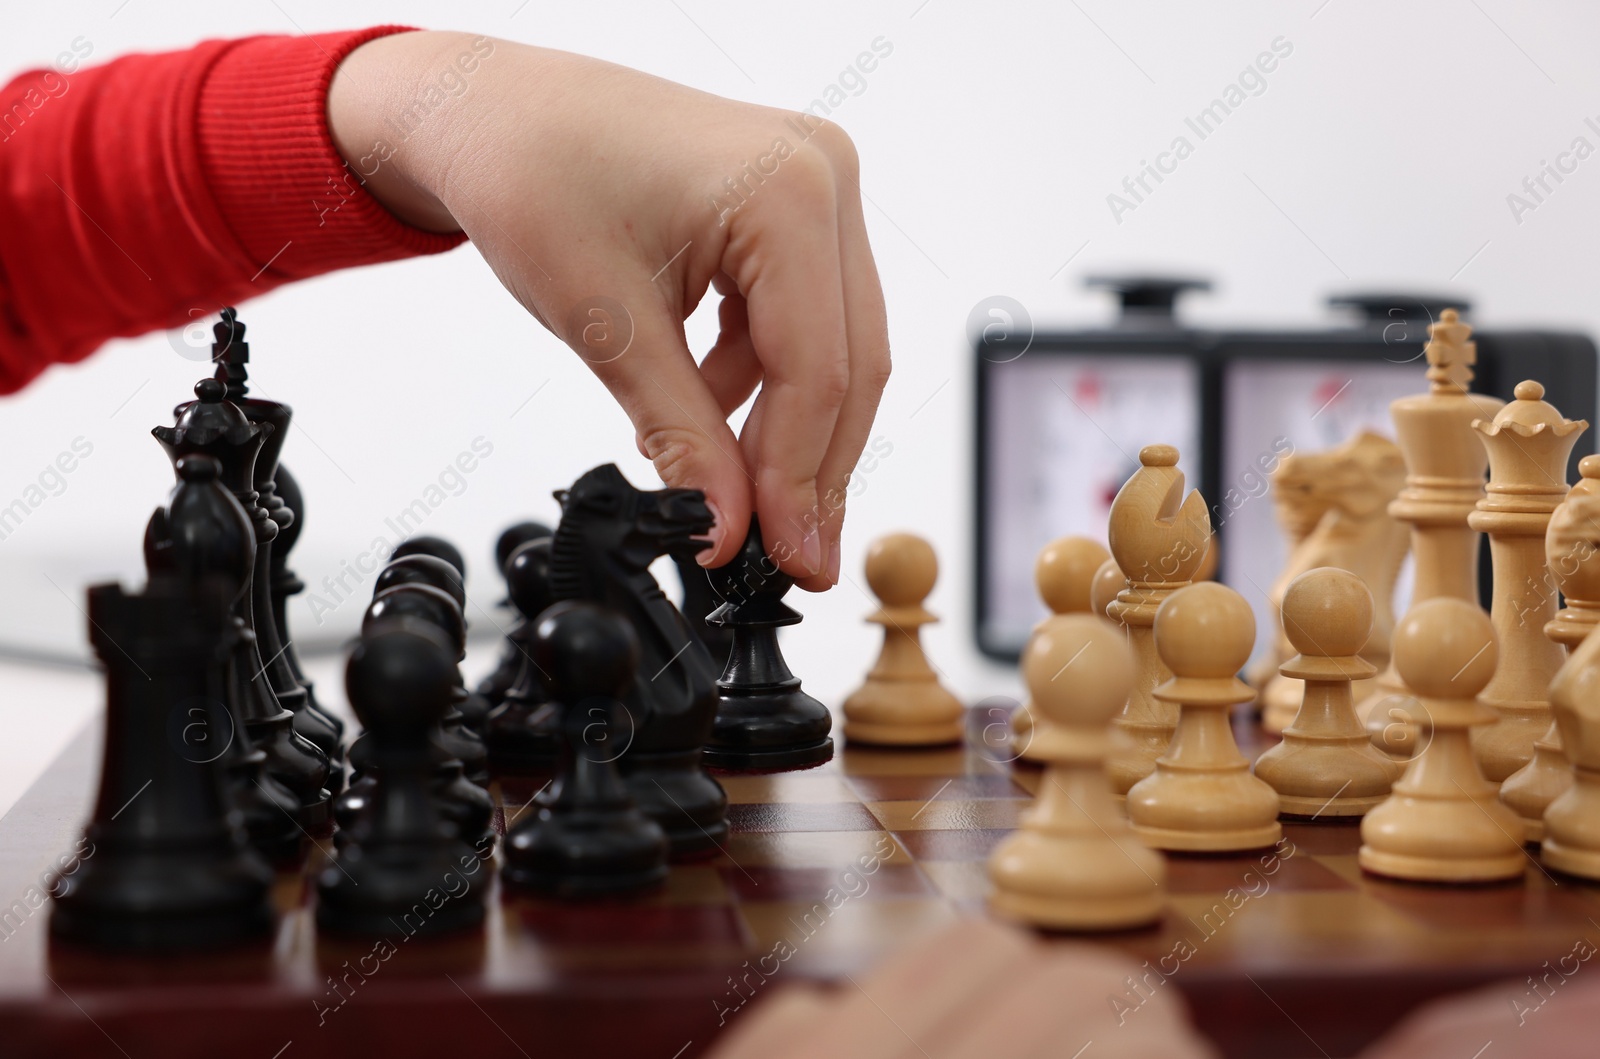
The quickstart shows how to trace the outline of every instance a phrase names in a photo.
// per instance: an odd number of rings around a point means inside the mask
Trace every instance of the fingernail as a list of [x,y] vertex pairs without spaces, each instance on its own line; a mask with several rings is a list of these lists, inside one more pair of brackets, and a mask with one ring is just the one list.
[[713,502],[707,499],[706,504],[714,519],[713,528],[708,532],[707,537],[711,544],[696,554],[696,562],[703,567],[708,566],[721,544],[725,531],[724,519],[720,508]]
[[814,575],[821,571],[823,560],[820,527],[813,529],[802,538],[801,545],[801,560],[809,574]]
[[837,585],[840,579],[841,569],[841,550],[839,542],[834,542],[830,547],[827,568],[827,576],[831,584]]

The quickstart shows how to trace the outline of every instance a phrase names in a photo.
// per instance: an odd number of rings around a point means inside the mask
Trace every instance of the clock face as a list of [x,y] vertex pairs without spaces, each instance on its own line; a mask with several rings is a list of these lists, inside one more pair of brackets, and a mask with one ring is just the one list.
[[1033,577],[1034,559],[1045,544],[1064,535],[1087,536],[1105,544],[1110,505],[1121,485],[1137,468],[1140,448],[1159,443],[1176,445],[1190,489],[1197,484],[1200,397],[1199,368],[1189,356],[1076,353],[1022,358],[992,373],[987,398],[987,437],[983,440],[989,511],[985,556],[985,638],[991,643],[1021,648],[1033,626],[1046,612],[1036,593]]

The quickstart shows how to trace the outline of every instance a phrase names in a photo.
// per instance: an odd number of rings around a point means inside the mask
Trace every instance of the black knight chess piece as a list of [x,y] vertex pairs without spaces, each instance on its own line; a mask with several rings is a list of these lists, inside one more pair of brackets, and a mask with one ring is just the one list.
[[626,746],[618,764],[639,807],[665,830],[674,857],[706,855],[719,849],[728,832],[726,794],[704,768],[701,749],[709,738],[717,706],[716,671],[710,657],[675,606],[663,594],[648,568],[657,557],[690,550],[715,524],[701,491],[669,488],[648,492],[634,488],[610,463],[583,474],[571,488],[556,495],[564,510],[551,549],[551,584],[557,600],[588,600],[617,612],[630,622],[640,642],[640,664],[625,698],[624,730],[615,735]]
[[517,679],[490,716],[484,729],[491,773],[498,776],[530,777],[552,772],[560,755],[559,729],[554,712],[548,706],[548,697],[539,668],[533,660],[530,639],[535,618],[554,602],[550,580],[551,538],[543,537],[520,545],[503,566],[510,598],[520,617],[509,638],[509,647],[520,664]]
[[616,765],[617,733],[626,729],[621,697],[633,683],[639,656],[638,639],[622,617],[593,604],[568,601],[549,608],[538,619],[530,640],[533,657],[548,676],[562,737],[561,767],[537,809],[506,835],[506,882],[556,897],[577,898],[610,896],[658,888],[667,878],[668,845],[661,827],[638,809]]
[[[180,479],[163,519],[177,531],[159,541],[146,590],[132,595],[113,583],[89,589],[90,638],[106,672],[107,701],[100,784],[93,815],[79,845],[80,868],[62,877],[50,926],[55,938],[140,951],[223,945],[265,935],[272,929],[271,870],[252,848],[227,787],[234,770],[224,759],[240,735],[222,699],[232,642],[242,631],[232,607],[243,595],[253,547],[250,522],[237,502],[215,482],[219,467],[211,457],[191,456],[179,462]],[[283,791],[286,808],[250,803],[270,811],[279,830],[287,821],[298,849],[293,800]],[[260,754],[255,755],[254,778],[261,778]]]
[[[303,531],[305,514],[303,497],[297,482],[286,466],[280,463],[274,475],[275,492],[292,517],[288,526],[283,529],[273,547],[271,557],[271,610],[275,625],[284,643],[283,656],[295,680],[305,691],[305,712],[312,713],[326,730],[331,730],[334,737],[331,744],[318,744],[335,764],[343,759],[344,721],[318,703],[312,681],[308,679],[299,659],[287,621],[287,600],[303,591],[305,586],[288,566],[288,556]],[[319,723],[306,722],[303,727],[297,714],[295,729],[308,739],[319,731]],[[340,769],[335,769],[334,782],[340,779]]]
[[275,616],[272,598],[273,553],[294,522],[294,513],[276,493],[275,476],[294,410],[286,404],[250,395],[248,379],[249,345],[245,338],[245,327],[233,308],[223,308],[220,322],[214,327],[213,362],[217,364],[215,378],[226,386],[226,397],[251,422],[268,427],[252,468],[251,485],[257,494],[257,503],[274,525],[274,532],[258,535],[258,551],[251,591],[252,624],[264,662],[265,676],[279,705],[293,714],[292,729],[319,749],[332,765],[341,761],[340,732],[322,712],[308,710],[308,694],[288,663],[286,646]]
[[221,466],[220,482],[231,491],[252,521],[255,548],[253,569],[246,593],[235,609],[246,629],[230,672],[227,702],[231,712],[248,730],[253,743],[266,754],[268,772],[295,795],[299,803],[297,821],[310,833],[321,831],[331,825],[330,794],[327,788],[331,767],[326,754],[293,731],[294,714],[280,704],[268,679],[258,679],[266,670],[254,624],[253,589],[259,578],[271,576],[260,560],[262,544],[275,538],[278,526],[258,503],[253,481],[255,459],[266,437],[275,432],[272,423],[251,424],[238,407],[226,400],[224,384],[208,377],[195,386],[196,400],[182,405],[176,427],[157,426],[152,432],[174,463],[189,454],[213,455]]
[[365,630],[346,667],[348,700],[373,739],[377,785],[357,836],[346,844],[317,878],[317,924],[326,931],[370,936],[431,935],[475,928],[482,922],[488,870],[477,854],[442,818],[431,791],[434,757],[430,737],[449,705],[455,670],[454,648],[436,626],[413,617],[391,617]]
[[[524,663],[524,654],[517,638],[524,619],[519,617],[507,634],[499,661],[495,669],[479,683],[476,692],[488,705],[490,712],[499,707],[515,683]],[[551,538],[553,531],[542,523],[528,521],[515,524],[503,531],[497,540],[495,551],[498,569],[503,577],[512,554],[523,545],[536,540]],[[512,606],[512,601],[508,598],[501,606]],[[478,729],[481,733],[486,730],[480,725]]]
[[745,542],[731,563],[709,571],[711,585],[723,603],[705,619],[710,625],[732,630],[734,642],[718,686],[720,702],[704,758],[708,766],[734,770],[774,770],[811,767],[832,758],[831,715],[825,705],[804,692],[785,662],[778,643],[778,629],[800,623],[802,616],[782,600],[794,583],[766,554],[757,520],[753,517]]

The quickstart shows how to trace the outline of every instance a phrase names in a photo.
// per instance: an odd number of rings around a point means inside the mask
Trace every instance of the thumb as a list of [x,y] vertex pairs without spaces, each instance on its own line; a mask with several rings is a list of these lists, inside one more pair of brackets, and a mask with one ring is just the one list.
[[743,543],[752,512],[752,480],[735,436],[688,349],[680,321],[668,312],[655,291],[647,288],[621,300],[603,296],[584,299],[569,315],[564,340],[583,358],[628,415],[634,427],[639,451],[649,459],[666,487],[702,489],[716,521],[710,535],[712,546],[696,555],[701,566],[718,567],[730,561]]

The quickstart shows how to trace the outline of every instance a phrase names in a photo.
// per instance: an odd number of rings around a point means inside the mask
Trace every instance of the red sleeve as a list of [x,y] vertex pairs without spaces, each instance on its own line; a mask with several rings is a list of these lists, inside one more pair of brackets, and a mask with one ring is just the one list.
[[81,360],[109,339],[173,326],[302,278],[341,268],[448,250],[466,237],[429,233],[402,223],[362,189],[334,147],[326,121],[326,94],[335,67],[356,46],[407,27],[384,26],[352,32],[205,42],[186,51],[124,57],[70,74],[51,69],[26,72],[0,90],[0,393],[17,391],[51,363]]

